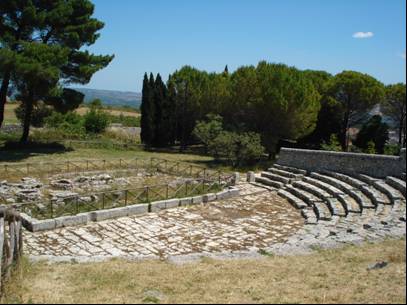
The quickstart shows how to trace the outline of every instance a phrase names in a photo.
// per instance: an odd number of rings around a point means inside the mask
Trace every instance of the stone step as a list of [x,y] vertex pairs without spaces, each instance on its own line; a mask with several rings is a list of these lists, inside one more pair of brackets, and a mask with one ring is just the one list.
[[283,190],[279,190],[277,194],[282,197],[289,201],[295,208],[299,209],[303,209],[308,207],[308,206],[304,201],[290,193],[290,192]]
[[305,170],[292,167],[280,165],[278,164],[274,164],[273,167],[275,168],[289,172],[296,173],[294,174],[306,175],[307,173],[307,171]]
[[[330,184],[344,192],[346,194],[353,198],[359,206],[359,208],[355,208],[348,210],[351,212],[355,212],[357,213],[363,210],[364,205],[366,206],[370,206],[373,204],[371,203],[369,204],[368,200],[361,192],[357,190],[349,184],[338,179],[324,174],[316,173],[312,172],[314,173],[311,173],[311,177],[315,179],[320,180],[326,183]],[[343,202],[342,199],[341,202]]]
[[289,184],[290,183],[290,179],[286,177],[285,177],[275,174],[268,172],[263,172],[262,171],[261,176],[267,178],[271,180],[280,182],[285,184]]
[[[356,201],[351,197],[339,189],[329,184],[319,180],[309,177],[304,177],[304,181],[305,181],[319,188],[324,190],[337,200],[341,204],[342,208],[338,207],[335,215],[339,214],[339,216],[343,216],[342,214],[343,212],[346,216],[350,212],[359,213],[362,211]],[[340,211],[344,211],[341,213]],[[337,204],[337,202],[334,203]]]
[[347,216],[347,212],[340,202],[336,199],[331,196],[331,194],[320,188],[304,181],[298,181],[293,183],[293,186],[300,189],[304,190],[310,193],[319,198],[322,202],[326,203],[327,206],[330,211],[331,215],[343,216]]
[[281,182],[279,182],[277,181],[271,180],[265,177],[255,177],[255,181],[258,183],[273,187],[279,189],[283,187],[285,185]]
[[390,203],[393,204],[397,200],[402,199],[400,200],[405,200],[405,198],[401,192],[388,184],[383,180],[374,178],[366,175],[361,174],[357,177],[364,181],[368,183],[376,189],[387,196],[390,200]]
[[315,215],[315,211],[311,208],[305,208],[307,209],[302,209],[301,213],[304,218],[305,218],[306,222],[306,224],[312,224],[314,225],[318,223],[318,219],[316,213]]
[[379,204],[376,209],[375,214],[375,215],[379,217],[383,217],[387,216],[391,213],[392,209],[392,206],[390,205]]
[[286,191],[287,191],[307,203],[307,205],[313,208],[317,216],[318,220],[330,220],[332,216],[331,212],[326,203],[324,202],[316,196],[302,189],[297,188],[291,185],[285,185]]
[[275,168],[270,168],[269,167],[268,172],[281,176],[292,179],[293,180],[300,180],[305,175],[299,174],[297,174],[287,171]]
[[390,185],[392,187],[396,189],[401,192],[404,196],[405,198],[406,194],[406,181],[404,181],[400,179],[393,177],[386,177],[386,183]]
[[362,211],[362,209],[360,205],[354,198],[347,194],[338,194],[336,197],[341,203],[344,207],[347,212],[347,214],[352,213],[361,213]]
[[[378,192],[364,181],[358,179],[350,176],[339,173],[331,172],[326,172],[327,175],[337,179],[346,183],[353,187],[354,191],[359,194],[359,196],[361,199],[360,204],[362,204],[363,208],[375,208],[378,204],[387,202],[386,196]],[[358,191],[360,189],[361,193]]]
[[375,182],[374,187],[383,193],[385,193],[390,199],[392,204],[393,204],[398,200],[405,200],[405,198],[401,192],[388,184],[384,181],[382,180],[380,180]]

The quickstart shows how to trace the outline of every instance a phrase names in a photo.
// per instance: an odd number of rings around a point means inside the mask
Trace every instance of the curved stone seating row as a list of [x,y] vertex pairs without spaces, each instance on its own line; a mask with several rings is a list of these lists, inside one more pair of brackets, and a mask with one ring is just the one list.
[[394,213],[405,213],[406,197],[406,188],[405,175],[401,177],[388,177],[385,179],[378,179],[363,175],[356,175],[352,176],[329,171],[323,172],[315,172],[307,173],[305,170],[279,165],[274,166],[255,178],[256,182],[273,187],[278,190],[278,195],[288,200],[295,208],[300,209],[303,216],[308,224],[315,224],[319,221],[323,221],[336,223],[340,223],[342,219],[352,218],[358,215],[360,216],[369,214],[381,219],[385,219],[390,215],[394,216]]

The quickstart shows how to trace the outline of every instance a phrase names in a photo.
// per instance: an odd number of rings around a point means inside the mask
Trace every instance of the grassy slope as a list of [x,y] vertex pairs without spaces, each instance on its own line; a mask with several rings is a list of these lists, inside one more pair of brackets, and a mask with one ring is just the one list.
[[[11,302],[58,303],[129,303],[133,302],[174,303],[345,303],[406,303],[406,263],[405,240],[400,241],[388,241],[378,244],[369,244],[359,247],[352,246],[337,250],[320,251],[308,256],[282,257],[266,257],[260,260],[217,261],[205,259],[198,263],[192,263],[179,266],[160,261],[132,262],[114,260],[109,262],[86,264],[59,264],[49,265],[45,263],[24,264],[24,277],[19,283],[17,278],[6,287],[7,301]],[[382,260],[390,262],[386,268],[368,271],[367,266]]]

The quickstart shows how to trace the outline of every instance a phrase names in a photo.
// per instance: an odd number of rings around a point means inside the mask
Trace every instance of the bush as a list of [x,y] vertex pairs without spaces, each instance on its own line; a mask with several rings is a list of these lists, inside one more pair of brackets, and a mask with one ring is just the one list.
[[[53,111],[52,108],[51,108],[47,106],[43,103],[38,103],[38,104],[34,106],[32,114],[31,122],[31,126],[39,128],[44,126],[47,118],[52,115]],[[15,113],[18,120],[22,123],[24,122],[25,114],[25,108],[24,104],[21,104],[20,106],[15,109]]]
[[206,121],[198,121],[194,129],[193,134],[201,143],[205,145],[206,150],[208,150],[209,145],[222,133],[223,129],[223,118],[218,115],[208,114]]
[[83,120],[82,120],[81,116],[77,114],[74,112],[69,112],[65,114],[64,114],[57,112],[53,112],[52,115],[47,118],[46,117],[45,123],[46,127],[53,128],[59,128],[63,125],[69,124],[70,125],[81,125]]
[[327,143],[323,142],[322,146],[321,144],[321,148],[322,150],[331,151],[342,151],[342,147],[336,134],[332,134],[330,137],[330,141]]
[[84,127],[87,133],[90,133],[99,134],[105,131],[109,124],[109,115],[102,111],[93,108],[85,114],[84,119]]
[[400,146],[397,144],[386,144],[384,148],[384,154],[386,155],[390,155],[399,156],[400,154]]
[[264,147],[261,144],[261,138],[259,134],[253,133],[244,133],[240,134],[232,132],[222,131],[217,137],[210,142],[208,146],[210,154],[216,159],[224,159],[234,166],[239,166],[247,164],[252,164],[259,160],[265,151]]

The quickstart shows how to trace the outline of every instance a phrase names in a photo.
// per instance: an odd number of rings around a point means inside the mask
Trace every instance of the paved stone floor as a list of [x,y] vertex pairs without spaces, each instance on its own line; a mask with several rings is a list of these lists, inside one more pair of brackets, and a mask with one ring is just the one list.
[[388,238],[400,238],[406,236],[406,201],[400,201],[394,207],[381,205],[378,210],[367,209],[361,214],[350,214],[345,218],[335,216],[329,221],[321,221],[316,225],[306,225],[299,211],[294,209],[288,202],[269,189],[244,183],[238,185],[241,190],[241,197],[211,203],[207,205],[172,209],[161,212],[89,224],[85,226],[65,228],[53,231],[34,233],[25,232],[25,251],[33,259],[47,259],[55,261],[68,261],[72,259],[80,261],[92,261],[118,257],[132,259],[159,258],[182,262],[205,256],[217,258],[254,257],[267,253],[286,255],[307,253],[317,248],[329,248],[349,244],[356,244],[367,241],[375,242]]
[[72,227],[51,231],[35,233],[25,233],[25,250],[29,255],[37,257],[57,257],[62,258],[77,257],[86,258],[121,257],[144,258],[157,257],[162,258],[196,253],[205,254],[226,252],[251,251],[257,251],[275,243],[281,243],[304,226],[304,221],[299,212],[283,199],[265,189],[247,184],[241,184],[241,197],[217,202],[213,202],[207,205],[172,209],[161,212],[94,223],[79,227]]

